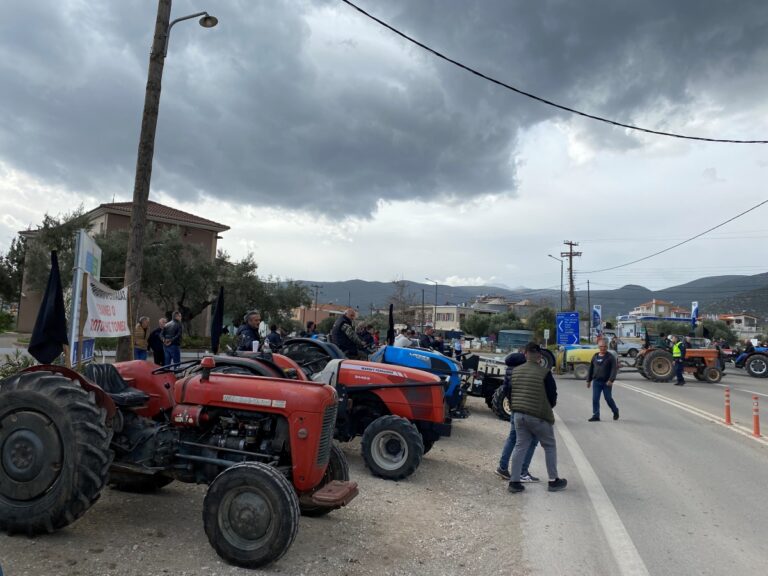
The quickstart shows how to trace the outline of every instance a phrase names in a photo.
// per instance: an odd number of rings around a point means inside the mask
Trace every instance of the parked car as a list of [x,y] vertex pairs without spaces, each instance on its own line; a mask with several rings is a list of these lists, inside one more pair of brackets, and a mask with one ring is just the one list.
[[[628,340],[624,340],[618,337],[615,337],[615,348],[611,346],[620,356],[628,356],[632,358],[636,357],[642,348],[642,343],[638,340],[632,341]],[[609,344],[613,344],[613,340],[609,340]]]

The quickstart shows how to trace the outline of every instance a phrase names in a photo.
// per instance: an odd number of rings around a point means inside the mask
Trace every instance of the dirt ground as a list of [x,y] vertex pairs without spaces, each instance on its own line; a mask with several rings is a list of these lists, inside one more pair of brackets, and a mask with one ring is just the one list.
[[383,575],[529,574],[523,557],[519,500],[506,493],[506,483],[492,474],[509,425],[493,417],[482,400],[470,399],[471,418],[455,421],[452,437],[438,441],[413,477],[397,483],[372,477],[363,464],[358,441],[341,445],[349,460],[351,477],[359,483],[360,495],[347,507],[322,518],[302,518],[299,533],[291,549],[282,559],[262,570],[245,570],[225,564],[209,545],[202,526],[202,504],[206,487],[174,483],[155,495],[139,496],[106,489],[98,503],[79,521],[58,533],[35,538],[0,535],[0,565],[5,576],[79,575],[140,576],[188,575],[221,576],[255,574],[322,575]]

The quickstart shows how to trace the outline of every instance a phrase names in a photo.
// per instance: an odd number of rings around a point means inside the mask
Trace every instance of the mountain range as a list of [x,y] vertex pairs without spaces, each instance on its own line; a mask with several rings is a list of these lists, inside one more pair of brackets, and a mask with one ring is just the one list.
[[[587,310],[589,304],[601,304],[604,319],[627,313],[640,304],[655,299],[670,302],[689,310],[693,301],[699,302],[700,313],[746,313],[757,317],[760,323],[768,319],[768,273],[753,275],[729,275],[705,277],[680,285],[653,291],[638,285],[626,285],[618,289],[582,291],[576,291],[577,310]],[[438,304],[471,304],[478,296],[493,295],[516,301],[525,299],[559,308],[561,294],[559,290],[518,288],[512,289],[497,286],[450,286],[442,284],[436,285],[403,280],[404,294],[415,304],[433,305],[436,300]],[[327,282],[298,281],[308,287],[314,301],[316,291],[319,303],[332,303],[340,305],[351,305],[367,315],[372,308],[384,308],[396,292],[395,283],[355,280]],[[565,307],[568,305],[567,286],[562,296]]]

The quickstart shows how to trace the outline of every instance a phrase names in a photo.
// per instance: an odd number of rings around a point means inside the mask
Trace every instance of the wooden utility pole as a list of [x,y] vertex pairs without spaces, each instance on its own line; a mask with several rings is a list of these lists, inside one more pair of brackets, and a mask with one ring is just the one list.
[[576,311],[576,305],[574,281],[573,258],[582,256],[582,252],[574,252],[574,246],[579,246],[578,242],[574,242],[566,240],[564,244],[570,247],[568,252],[561,252],[561,257],[568,258],[569,264],[569,311]]
[[[139,302],[143,264],[143,244],[146,228],[148,195],[150,190],[155,138],[159,108],[162,78],[172,4],[172,0],[158,0],[158,9],[153,43],[150,57],[136,168],[129,236],[124,279],[124,284],[128,289],[130,302]],[[121,337],[118,341],[116,360],[123,361],[132,359],[132,351],[129,337]]]

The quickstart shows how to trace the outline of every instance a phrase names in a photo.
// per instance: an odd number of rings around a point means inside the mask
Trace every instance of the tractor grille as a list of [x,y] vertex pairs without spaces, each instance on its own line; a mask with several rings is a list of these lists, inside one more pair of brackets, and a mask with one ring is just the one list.
[[320,439],[316,463],[319,466],[325,466],[328,464],[331,445],[336,418],[338,405],[335,403],[326,407],[323,417],[322,429]]

